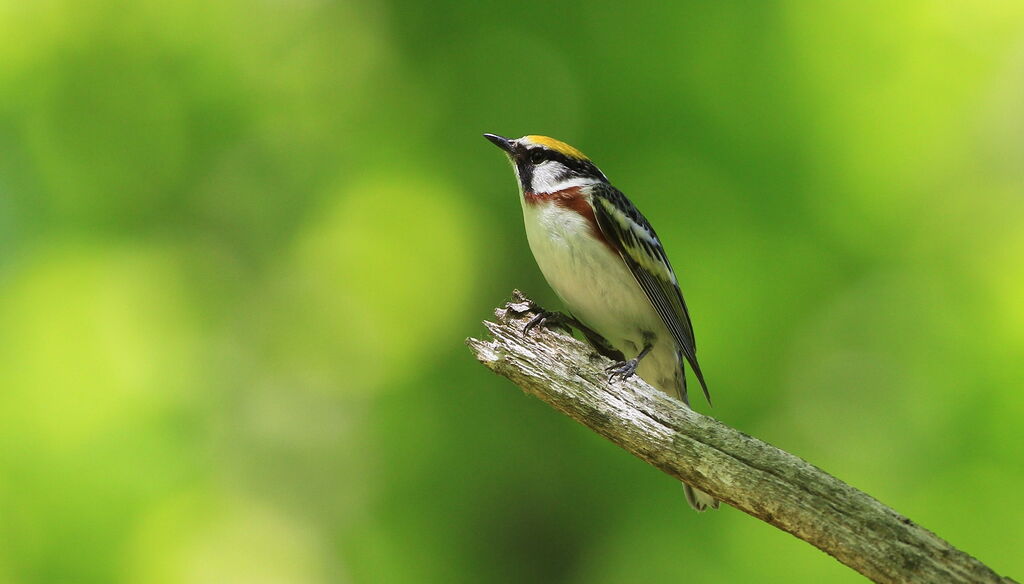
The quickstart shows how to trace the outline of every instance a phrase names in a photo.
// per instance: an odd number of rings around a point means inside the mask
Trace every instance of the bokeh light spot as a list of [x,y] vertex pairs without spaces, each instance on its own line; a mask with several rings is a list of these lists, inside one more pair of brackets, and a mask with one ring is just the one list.
[[284,297],[296,319],[290,323],[289,339],[307,338],[290,346],[289,357],[297,366],[327,373],[350,391],[370,390],[386,380],[400,379],[425,358],[436,353],[437,347],[460,341],[457,333],[448,325],[464,308],[475,283],[474,265],[476,240],[470,219],[466,216],[452,187],[425,178],[386,178],[367,179],[338,189],[299,240],[287,278],[292,292]]
[[233,582],[252,584],[314,584],[325,581],[323,552],[316,533],[296,519],[274,508],[234,494],[226,494],[215,491],[202,494],[190,493],[171,498],[153,508],[143,520],[128,554],[127,581],[148,584],[218,584]]
[[26,260],[0,287],[0,370],[4,370],[4,391],[0,393],[0,426],[19,429],[58,446],[70,446],[108,432],[122,423],[157,413],[196,389],[201,370],[197,360],[201,335],[186,296],[175,256],[162,249],[132,249],[77,248],[52,250]]

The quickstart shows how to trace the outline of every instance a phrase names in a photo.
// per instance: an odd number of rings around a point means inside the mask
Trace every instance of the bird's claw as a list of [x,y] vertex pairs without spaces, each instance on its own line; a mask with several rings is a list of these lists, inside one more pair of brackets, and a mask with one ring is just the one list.
[[540,310],[537,315],[529,320],[523,329],[524,334],[529,335],[532,329],[538,326],[542,325],[546,326],[553,325],[569,330],[570,321],[571,319],[562,313],[543,310]]
[[582,333],[598,353],[610,359],[623,362],[624,356],[620,351],[616,349],[602,336],[572,316],[564,313],[553,311],[548,311],[531,302],[530,308],[538,313],[527,322],[523,329],[524,335],[529,335],[533,328],[542,325],[549,327],[553,325],[562,328],[571,335],[573,327]]
[[540,312],[530,320],[526,324],[523,329],[524,334],[529,335],[532,329],[539,325],[543,324],[547,319],[549,315],[545,312]]
[[608,378],[608,382],[614,382],[617,378],[620,380],[625,380],[635,374],[639,362],[638,358],[616,363],[606,368],[605,371],[609,373]]

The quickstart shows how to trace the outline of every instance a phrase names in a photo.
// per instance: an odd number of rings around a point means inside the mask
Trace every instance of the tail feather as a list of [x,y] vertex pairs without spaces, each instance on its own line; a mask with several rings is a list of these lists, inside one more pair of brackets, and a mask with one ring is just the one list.
[[[717,509],[719,506],[719,501],[715,499],[710,495],[702,491],[693,488],[687,484],[683,483],[684,491],[687,501],[692,508],[698,512],[702,512],[708,509]],[[685,374],[682,367],[682,358],[680,357],[680,363],[678,379],[676,386],[678,392],[677,396],[689,407]],[[711,403],[709,395],[701,373],[694,360],[692,364],[696,375],[701,384],[709,404]]]
[[719,502],[710,495],[702,491],[695,489],[684,483],[683,485],[686,499],[692,508],[699,512],[706,511],[708,508],[715,509],[719,508]]
[[[660,353],[657,344],[654,352],[641,361],[637,372],[641,378],[651,384],[657,389],[680,400],[689,407],[685,375],[683,363],[683,355],[677,350],[665,353]],[[685,493],[688,504],[697,511],[704,511],[709,508],[718,509],[719,502],[706,493],[684,484]]]

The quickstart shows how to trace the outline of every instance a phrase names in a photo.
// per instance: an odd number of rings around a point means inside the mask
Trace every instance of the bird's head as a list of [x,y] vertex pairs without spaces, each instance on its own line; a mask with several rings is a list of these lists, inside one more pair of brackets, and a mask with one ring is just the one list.
[[607,178],[582,152],[563,142],[546,136],[528,135],[514,140],[492,134],[483,134],[486,138],[505,151],[513,165],[523,193],[542,194],[557,192],[568,188],[588,185],[601,182],[607,182]]

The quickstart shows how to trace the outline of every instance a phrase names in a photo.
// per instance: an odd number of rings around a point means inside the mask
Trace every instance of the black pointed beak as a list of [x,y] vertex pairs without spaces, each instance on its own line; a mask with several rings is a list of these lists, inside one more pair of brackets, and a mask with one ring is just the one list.
[[501,136],[493,134],[485,133],[483,136],[489,140],[497,146],[506,152],[511,153],[512,149],[512,145],[511,140]]

